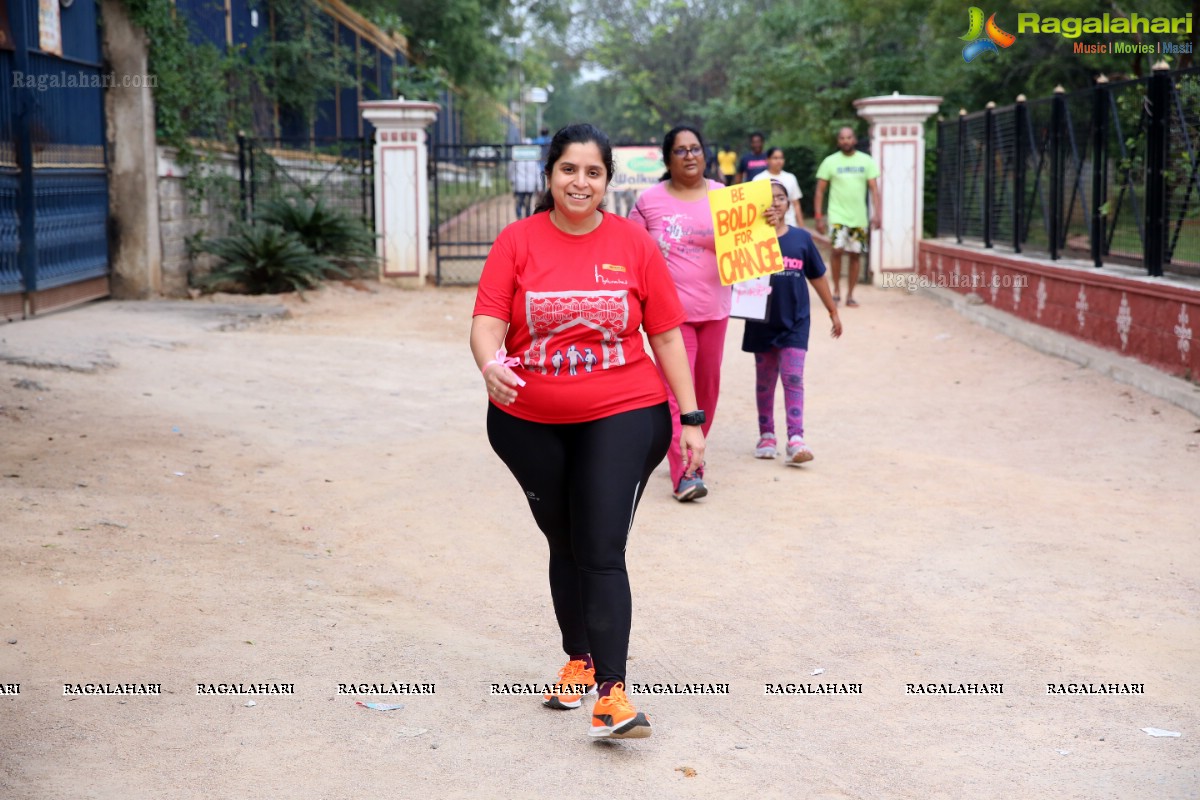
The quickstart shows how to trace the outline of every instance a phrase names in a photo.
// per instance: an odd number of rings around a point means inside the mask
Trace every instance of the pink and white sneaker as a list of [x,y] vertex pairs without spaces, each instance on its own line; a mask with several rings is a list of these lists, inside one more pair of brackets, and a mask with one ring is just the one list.
[[799,466],[814,459],[814,455],[800,436],[794,435],[789,438],[786,451],[787,455],[787,459],[786,463],[791,466]]
[[772,433],[766,433],[761,435],[755,448],[754,454],[756,458],[763,459],[774,459],[777,454],[777,441],[776,436]]

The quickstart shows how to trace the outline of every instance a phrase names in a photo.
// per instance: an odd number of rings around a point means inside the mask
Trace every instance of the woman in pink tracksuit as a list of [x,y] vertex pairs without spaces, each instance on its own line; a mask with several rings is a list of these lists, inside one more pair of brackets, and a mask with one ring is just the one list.
[[[705,178],[707,151],[700,132],[688,126],[678,126],[666,134],[663,141],[663,159],[668,169],[662,181],[642,194],[629,215],[630,219],[645,227],[659,244],[687,316],[686,320],[680,327],[693,377],[698,407],[707,411],[702,430],[706,438],[715,415],[719,390],[721,364],[731,301],[730,288],[721,284],[717,268],[713,227],[708,198],[709,188],[723,188],[722,184]],[[675,399],[668,390],[674,428],[672,446],[668,453],[674,497],[681,502],[689,502],[708,495],[703,468],[687,474],[677,448],[681,431]]]

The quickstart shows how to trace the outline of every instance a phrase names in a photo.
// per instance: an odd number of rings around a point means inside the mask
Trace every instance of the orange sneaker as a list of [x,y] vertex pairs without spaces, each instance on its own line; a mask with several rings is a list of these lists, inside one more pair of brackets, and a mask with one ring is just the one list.
[[612,689],[608,695],[599,699],[594,706],[591,723],[590,736],[600,738],[645,738],[651,735],[650,721],[646,715],[635,710],[624,691],[624,684],[619,682]]
[[560,693],[543,695],[545,706],[558,709],[572,709],[580,707],[583,694],[593,694],[597,691],[594,676],[595,668],[585,668],[585,662],[581,660],[572,660],[559,670],[558,679],[552,687]]

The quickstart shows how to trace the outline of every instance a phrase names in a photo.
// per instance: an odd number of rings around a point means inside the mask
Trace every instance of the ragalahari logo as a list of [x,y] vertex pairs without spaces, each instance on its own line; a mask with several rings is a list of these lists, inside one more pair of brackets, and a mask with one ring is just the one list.
[[969,63],[985,52],[999,53],[999,48],[1008,48],[1016,41],[1015,36],[1000,29],[995,20],[995,13],[988,17],[985,25],[983,11],[977,7],[970,7],[968,11],[969,19],[969,31],[959,39],[969,42],[963,49],[963,57],[965,62]]

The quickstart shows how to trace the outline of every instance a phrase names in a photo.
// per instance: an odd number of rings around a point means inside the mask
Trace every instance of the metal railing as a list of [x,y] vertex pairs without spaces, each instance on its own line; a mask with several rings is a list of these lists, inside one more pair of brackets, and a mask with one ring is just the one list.
[[520,216],[531,212],[541,192],[526,192],[523,197],[515,192],[511,144],[450,144],[430,143],[429,150],[430,245],[435,267],[434,276],[437,285],[467,285],[477,283],[489,250],[501,230]]
[[1093,88],[1027,102],[1022,97],[1013,105],[968,114],[938,124],[937,158],[937,235],[988,246],[1007,245],[1017,252],[1039,252],[1053,259],[1068,257],[1091,260],[1096,267],[1116,263],[1144,266],[1150,276],[1174,273],[1200,276],[1200,68],[1174,72],[1156,70],[1151,77],[1112,83],[1100,81]]
[[258,138],[238,136],[238,166],[239,206],[242,218],[247,221],[253,218],[255,206],[269,200],[300,195],[311,200],[320,199],[327,207],[339,209],[361,219],[368,230],[374,230],[374,213],[373,142],[367,137],[298,139]]

